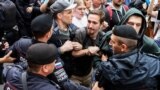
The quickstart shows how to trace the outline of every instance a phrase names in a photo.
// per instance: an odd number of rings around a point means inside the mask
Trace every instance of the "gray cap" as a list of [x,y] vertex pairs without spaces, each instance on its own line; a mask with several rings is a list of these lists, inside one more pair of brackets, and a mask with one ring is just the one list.
[[69,10],[75,8],[77,4],[73,4],[73,0],[70,1],[70,2],[67,0],[56,0],[50,7],[50,9],[53,14],[58,13],[59,13],[65,10]]

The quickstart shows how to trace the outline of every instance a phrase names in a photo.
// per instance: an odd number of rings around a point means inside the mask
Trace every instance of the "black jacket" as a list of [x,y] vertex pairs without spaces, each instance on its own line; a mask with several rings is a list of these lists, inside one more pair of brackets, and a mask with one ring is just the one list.
[[[139,52],[136,50],[133,51],[128,53],[123,54],[119,54],[112,56],[114,57],[109,58],[109,60],[105,62],[102,62],[100,66],[102,72],[103,80],[105,79],[105,82],[103,86],[108,86],[105,88],[110,88],[109,90],[146,90],[157,90],[157,78],[159,77],[160,73],[160,62],[159,60],[160,58],[152,55]],[[106,84],[107,82],[108,84],[108,85]]]

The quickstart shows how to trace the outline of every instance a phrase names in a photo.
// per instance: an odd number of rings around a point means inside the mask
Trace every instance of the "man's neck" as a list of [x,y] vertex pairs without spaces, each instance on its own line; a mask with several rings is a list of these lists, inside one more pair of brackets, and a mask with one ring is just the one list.
[[113,4],[115,3],[112,3],[113,7],[118,10],[120,10],[121,5],[118,5],[120,6]]
[[58,20],[57,19],[58,28],[59,26],[60,30],[67,31],[68,26],[63,23],[62,21]]
[[38,38],[37,40],[41,42],[47,43],[48,41],[48,39],[44,38]]
[[46,77],[48,76],[40,71],[36,72],[37,71],[31,70],[28,66],[28,70],[27,71],[31,72],[31,73],[39,75]]
[[101,5],[98,6],[93,4],[93,9],[100,9],[101,7]]
[[96,40],[96,39],[98,35],[98,33],[91,35],[88,36],[94,40]]

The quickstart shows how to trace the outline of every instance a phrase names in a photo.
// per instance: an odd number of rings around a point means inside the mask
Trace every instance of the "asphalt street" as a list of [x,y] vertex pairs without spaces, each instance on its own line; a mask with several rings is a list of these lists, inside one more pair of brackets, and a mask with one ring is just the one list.
[[3,86],[5,85],[0,85],[0,90],[3,90]]

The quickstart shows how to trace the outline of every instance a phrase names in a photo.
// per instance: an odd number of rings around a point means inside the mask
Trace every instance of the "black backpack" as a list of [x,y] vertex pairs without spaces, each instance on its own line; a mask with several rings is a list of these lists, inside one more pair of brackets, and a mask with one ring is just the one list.
[[12,1],[8,0],[0,0],[0,29],[6,29],[11,28],[16,25],[16,7],[14,3]]

